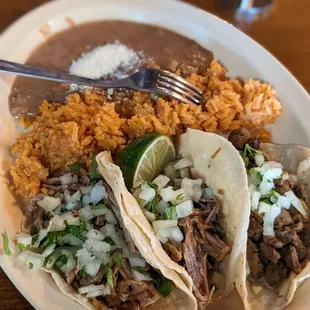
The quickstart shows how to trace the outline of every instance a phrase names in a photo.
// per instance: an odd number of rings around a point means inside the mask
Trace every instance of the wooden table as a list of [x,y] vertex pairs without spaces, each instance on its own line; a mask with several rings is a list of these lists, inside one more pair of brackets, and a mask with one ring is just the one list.
[[[219,4],[218,0],[190,0],[189,2],[213,13],[232,23],[252,37],[265,47],[281,61],[296,77],[304,86],[310,92],[310,76],[308,72],[310,68],[310,29],[310,21],[309,17],[310,7],[310,0],[300,0],[296,1],[288,0],[277,0],[274,7],[268,16],[251,21],[243,21],[237,20],[232,12],[223,9]],[[12,0],[6,1],[0,5],[0,31],[28,11],[46,2],[46,0]],[[0,310],[13,309],[26,310],[33,309],[12,284],[0,268]]]

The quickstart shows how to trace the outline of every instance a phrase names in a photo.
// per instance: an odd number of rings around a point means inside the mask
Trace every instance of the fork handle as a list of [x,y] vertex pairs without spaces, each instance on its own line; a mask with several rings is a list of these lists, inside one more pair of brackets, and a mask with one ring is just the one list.
[[52,71],[41,68],[34,67],[27,65],[11,62],[3,60],[0,60],[0,72],[14,74],[19,76],[23,76],[53,81],[65,83],[71,83],[97,87],[111,88],[126,87],[127,85],[127,79],[120,80],[116,81],[107,81],[90,79],[72,75],[55,71]]

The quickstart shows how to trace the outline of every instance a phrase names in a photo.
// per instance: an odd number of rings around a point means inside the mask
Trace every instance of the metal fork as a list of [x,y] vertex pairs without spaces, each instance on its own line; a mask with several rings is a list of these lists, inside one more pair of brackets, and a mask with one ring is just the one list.
[[2,60],[0,60],[0,72],[9,73],[17,75],[66,83],[71,83],[95,87],[98,88],[124,88],[153,93],[157,93],[170,96],[179,100],[185,103],[191,103],[200,104],[202,97],[202,91],[189,83],[184,79],[167,71],[151,69],[142,69],[124,79],[112,81],[104,80],[96,80],[48,70],[44,69]]

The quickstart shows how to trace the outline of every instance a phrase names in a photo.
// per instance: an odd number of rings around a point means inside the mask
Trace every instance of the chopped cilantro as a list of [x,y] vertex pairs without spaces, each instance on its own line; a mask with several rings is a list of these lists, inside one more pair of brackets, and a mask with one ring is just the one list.
[[111,267],[107,264],[106,263],[105,268],[107,280],[107,282],[111,288],[114,288],[113,277],[112,271]]
[[79,277],[84,278],[82,279],[86,279],[88,276],[88,275],[84,270],[80,270],[79,273]]
[[12,255],[11,251],[9,247],[9,243],[8,236],[6,232],[6,231],[2,233],[3,247],[4,251],[7,256],[11,256]]
[[61,267],[65,266],[68,262],[68,258],[65,254],[61,254],[57,260],[56,259],[55,265],[60,268]]
[[122,261],[119,253],[115,252],[114,252],[112,256],[113,259],[116,264],[119,268],[123,267]]
[[158,185],[154,183],[148,181],[146,182],[147,184],[148,185],[152,188],[156,190],[158,189]]
[[172,203],[173,206],[175,206],[181,203],[184,199],[185,198],[183,193],[179,193],[181,194],[178,194],[176,198]]
[[242,157],[244,158],[247,157],[252,160],[256,159],[255,158],[255,155],[260,154],[262,154],[262,152],[253,148],[248,144],[246,144],[244,149]]
[[20,243],[19,242],[17,246],[20,251],[21,249],[21,251],[26,249],[27,248],[24,244]]
[[270,198],[271,197],[264,197],[262,198],[258,201],[266,203],[270,205],[271,205]]
[[103,204],[100,204],[98,205],[93,206],[92,204],[91,209],[95,210],[100,209],[104,209],[107,207]]
[[164,217],[165,220],[173,220],[175,219],[176,211],[176,206],[174,205],[170,207],[165,210]]
[[76,173],[80,172],[80,171],[82,167],[82,165],[80,164],[69,164],[67,165],[68,167],[71,171],[72,172]]
[[111,246],[115,246],[116,244],[113,239],[109,236],[106,236],[103,241],[104,241],[111,245]]
[[33,269],[33,263],[31,261],[29,264],[29,269]]
[[96,159],[95,155],[92,160],[92,164],[91,168],[90,175],[91,180],[96,180],[101,179],[101,177],[99,173],[98,172],[98,164],[96,160]]
[[156,289],[160,292],[162,296],[168,296],[172,290],[173,286],[173,285],[172,281],[164,277],[160,274],[154,270],[151,270],[150,274],[152,279],[153,279]]
[[142,274],[150,276],[149,275],[149,273],[142,267],[138,266],[135,266],[131,268]]
[[156,209],[157,202],[157,198],[156,195],[150,203],[150,209],[149,207],[150,212],[155,213]]

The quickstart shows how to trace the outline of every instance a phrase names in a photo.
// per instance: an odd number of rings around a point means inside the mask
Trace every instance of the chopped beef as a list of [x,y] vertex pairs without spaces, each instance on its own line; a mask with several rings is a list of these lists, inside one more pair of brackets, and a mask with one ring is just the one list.
[[287,192],[292,190],[293,186],[293,184],[288,178],[287,180],[283,180],[282,178],[278,179],[274,179],[275,189],[279,194],[283,195]]
[[103,266],[101,266],[96,276],[95,277],[87,278],[81,278],[79,282],[80,284],[80,286],[86,286],[92,284],[100,284],[105,274],[105,267]]
[[295,223],[286,227],[286,229],[288,229],[292,231],[296,231],[294,232],[299,233],[303,230],[304,224],[302,222],[299,222]]
[[249,226],[248,231],[248,235],[253,241],[258,242],[262,239],[263,231],[263,223],[262,225],[263,220],[257,216],[258,214],[254,212],[252,212],[250,218]]
[[[124,302],[126,301],[131,303],[134,305],[141,306],[142,309],[156,302],[161,296],[159,292],[155,288],[151,282],[144,281],[128,280],[119,280],[115,288],[115,292],[119,299]],[[139,308],[127,308],[130,309],[141,309]],[[112,307],[109,303],[107,307]]]
[[297,197],[301,199],[307,203],[309,199],[307,191],[307,185],[305,184],[298,184],[300,185],[295,185],[293,189],[294,192]]
[[50,185],[60,185],[61,183],[60,177],[53,177],[51,178],[47,178],[46,183]]
[[68,185],[53,185],[45,183],[42,183],[42,187],[56,191],[63,191],[67,189],[68,189]]
[[294,221],[291,216],[289,212],[286,209],[282,208],[280,215],[276,217],[274,224],[275,229],[281,229],[285,226],[290,225],[294,223]]
[[100,226],[98,227],[103,227],[105,225],[106,221],[106,220],[104,215],[99,215],[101,216],[97,216],[95,223],[95,225]]
[[257,280],[261,278],[264,274],[264,266],[259,257],[259,251],[257,245],[254,243],[249,239],[247,241],[247,259],[250,271],[250,275],[253,279]]
[[221,238],[219,239],[224,239],[225,233],[224,227],[224,223],[225,217],[223,213],[219,212],[217,215],[217,219],[216,222],[212,222],[215,233]]
[[260,148],[260,145],[262,141],[261,140],[260,136],[256,136],[251,138],[247,141],[247,144],[249,144],[249,146],[257,150],[261,149]]
[[69,272],[65,274],[65,277],[68,284],[71,285],[74,280],[75,280],[76,276],[79,271],[79,268],[78,270],[77,266]]
[[169,241],[164,244],[163,246],[164,250],[168,253],[169,257],[174,261],[178,263],[178,262],[182,260],[182,251],[181,244],[176,244],[169,240]]
[[285,244],[278,238],[275,236],[263,236],[263,241],[268,245],[270,245],[277,249],[278,249],[282,248]]
[[298,255],[297,251],[295,247],[291,245],[287,246],[286,246],[281,249],[281,256],[284,261],[286,265],[289,269],[294,271],[297,274],[299,274],[301,270],[301,268],[299,262]]
[[234,146],[235,148],[239,150],[243,150],[245,145],[251,137],[250,131],[245,128],[240,128],[242,129],[237,129],[232,131],[229,136],[228,139]]
[[208,241],[203,244],[203,250],[214,258],[218,261],[222,261],[229,252],[230,251],[230,247],[225,244],[217,235],[213,235],[207,232],[206,233],[206,240]]
[[308,226],[304,228],[300,234],[300,238],[302,242],[306,247],[310,247],[310,226]]
[[271,286],[275,286],[282,283],[281,282],[288,276],[288,270],[286,266],[280,261],[277,263],[269,263],[266,267],[265,277],[265,281]]
[[260,259],[261,259],[263,263],[267,264],[269,262],[277,263],[281,256],[280,255],[272,246],[268,245],[263,242],[262,241],[259,245],[260,255]]

